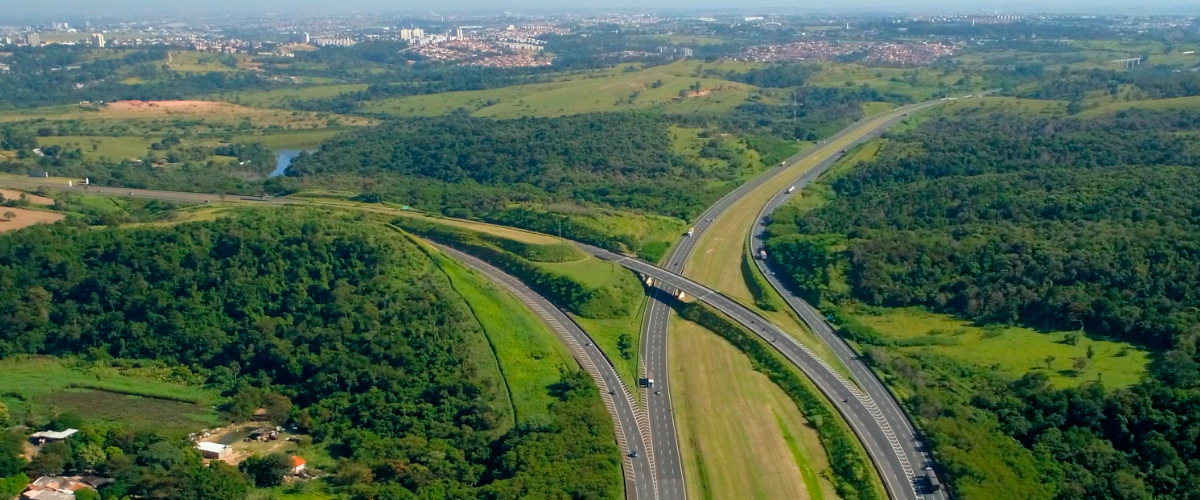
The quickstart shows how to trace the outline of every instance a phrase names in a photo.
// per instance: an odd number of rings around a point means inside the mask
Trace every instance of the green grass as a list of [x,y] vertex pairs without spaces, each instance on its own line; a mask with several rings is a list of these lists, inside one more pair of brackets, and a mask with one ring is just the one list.
[[[618,373],[630,388],[636,387],[640,357],[641,328],[646,307],[648,303],[648,299],[643,299],[640,306],[636,308],[634,313],[624,317],[608,319],[587,318],[576,315],[571,316],[596,343],[612,362]],[[631,346],[628,351],[629,358],[623,357],[618,346],[621,334],[627,334],[630,338]]]
[[820,478],[812,466],[810,458],[807,455],[807,450],[805,450],[789,428],[788,424],[780,413],[775,414],[777,423],[800,471],[807,489],[812,500],[823,500],[825,495],[822,489]]
[[237,135],[232,138],[234,143],[248,143],[259,142],[272,149],[315,149],[323,142],[346,131],[344,128],[326,128],[328,129],[306,130],[275,132],[258,135]]
[[642,258],[656,262],[672,246],[677,243],[689,226],[687,221],[671,217],[597,208],[582,209],[576,206],[552,206],[544,207],[550,211],[568,214],[574,222],[613,236],[626,235],[637,241],[642,249],[639,253]]
[[[755,88],[746,84],[711,78],[701,78],[695,75],[698,64],[689,61],[625,72],[623,68],[636,65],[619,65],[604,71],[571,75],[554,82],[506,87],[495,89],[407,97],[363,103],[363,112],[383,113],[401,116],[425,116],[445,114],[463,107],[476,116],[498,118],[513,118],[527,116],[558,116],[570,114],[654,108],[676,113],[702,111],[725,112],[742,103]],[[678,93],[696,82],[702,83],[701,94],[680,98]],[[708,64],[706,68],[729,69],[744,69],[753,65],[722,63]]]
[[550,395],[548,387],[559,381],[562,370],[575,367],[575,362],[559,339],[517,299],[489,282],[486,278],[441,255],[435,255],[435,261],[450,280],[453,287],[465,300],[482,328],[497,360],[515,410],[517,422],[526,422],[536,417],[549,415],[548,407],[556,399]]
[[1122,102],[1114,102],[1091,108],[1079,113],[1079,118],[1092,118],[1107,115],[1118,111],[1136,108],[1138,109],[1159,110],[1194,109],[1200,108],[1200,95],[1199,96],[1185,97],[1165,99],[1141,100]]
[[946,71],[930,68],[916,68],[910,69],[870,67],[856,64],[834,63],[820,63],[821,71],[811,79],[810,84],[825,87],[844,87],[848,81],[853,86],[866,85],[881,92],[903,94],[918,100],[928,98],[940,90],[953,86],[967,75],[960,70]]
[[244,54],[232,55],[237,61],[237,67],[231,67],[221,62],[222,55],[195,51],[172,51],[169,65],[172,70],[187,73],[232,72],[242,69],[250,60],[250,56]]
[[[1068,345],[1064,340],[1069,332],[1040,332],[1023,327],[982,328],[966,321],[913,308],[890,309],[872,308],[868,311],[859,310],[852,313],[855,318],[891,339],[916,343],[935,342],[947,344],[906,347],[897,347],[902,350],[927,350],[1013,377],[1019,377],[1031,371],[1044,372],[1055,387],[1077,386],[1088,381],[1102,380],[1106,388],[1121,388],[1137,383],[1143,376],[1151,354],[1125,343],[1083,336],[1076,345]],[[1086,358],[1089,345],[1095,354],[1082,373],[1075,373],[1072,365],[1077,358]],[[1046,362],[1049,356],[1054,356],[1053,362],[1048,366]]]
[[285,107],[290,101],[297,100],[324,99],[331,98],[342,94],[366,90],[368,84],[336,84],[332,85],[316,85],[292,88],[285,88],[266,91],[251,91],[230,93],[210,97],[214,99],[227,101],[249,106],[262,107]]
[[891,110],[896,107],[894,104],[883,102],[867,102],[862,105],[864,116],[870,116]]
[[151,143],[162,139],[161,138],[127,137],[63,136],[38,137],[39,145],[44,146],[57,145],[72,149],[77,148],[82,150],[84,158],[88,160],[97,160],[106,158],[112,161],[118,161],[130,158],[142,158],[148,154]]
[[88,420],[119,421],[132,425],[181,431],[195,430],[216,424],[218,420],[213,406],[221,400],[217,392],[200,387],[164,381],[181,372],[170,368],[154,366],[152,362],[141,363],[142,368],[121,368],[97,365],[69,359],[35,357],[31,358],[12,358],[0,361],[0,399],[14,415],[45,415],[52,411],[67,411],[76,413]]
[[674,411],[688,491],[692,498],[733,499],[768,499],[783,498],[806,499],[836,498],[832,484],[826,479],[830,473],[828,459],[817,432],[792,398],[766,375],[757,371],[755,363],[733,344],[700,325],[673,315],[670,321],[669,364],[672,375],[670,380],[675,404]]
[[625,268],[614,263],[591,257],[587,257],[576,261],[557,263],[548,262],[538,263],[540,267],[568,276],[587,287],[592,288],[601,288],[609,286],[614,280],[618,279],[626,273]]
[[988,96],[986,97],[962,98],[948,102],[940,108],[937,112],[948,114],[985,113],[1002,112],[1030,116],[1062,116],[1065,112],[1067,103],[1062,101],[1026,99],[1011,97]]

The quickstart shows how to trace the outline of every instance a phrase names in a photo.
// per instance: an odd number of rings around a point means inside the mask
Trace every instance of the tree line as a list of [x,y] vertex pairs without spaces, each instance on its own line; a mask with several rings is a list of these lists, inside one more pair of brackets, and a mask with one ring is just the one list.
[[[1200,334],[1200,231],[1200,206],[1195,197],[1200,159],[1188,133],[1200,129],[1200,112],[1131,110],[1092,120],[1029,117],[1001,113],[935,118],[906,133],[892,134],[877,158],[818,184],[828,202],[810,211],[792,205],[777,212],[769,227],[773,263],[832,314],[842,333],[864,345],[870,360],[911,394],[907,402],[932,440],[960,496],[967,498],[1127,499],[1190,498],[1200,495],[1192,479],[1200,470],[1195,437],[1200,417],[1193,403],[1200,395],[1200,369],[1195,341]],[[839,302],[871,306],[920,306],[989,324],[1022,324],[1052,330],[1080,330],[1144,345],[1161,353],[1145,382],[1108,392],[1100,381],[1069,389],[1056,389],[1038,372],[1013,381],[928,351],[897,350],[895,342],[838,312]],[[830,287],[834,268],[849,288]]]
[[[154,359],[190,367],[230,398],[230,414],[260,406],[269,397],[287,402],[278,413],[328,448],[339,461],[330,483],[356,498],[519,498],[530,492],[544,498],[609,498],[620,489],[620,467],[611,425],[594,388],[584,375],[567,373],[553,390],[559,397],[549,421],[530,422],[506,431],[496,428],[496,409],[489,404],[494,385],[485,383],[467,355],[468,336],[482,334],[450,286],[414,244],[362,223],[331,219],[328,214],[296,210],[285,213],[247,213],[224,219],[158,228],[92,230],[68,225],[39,226],[0,237],[0,312],[0,358],[28,354],[81,356],[92,359]],[[151,449],[171,457],[168,465],[134,457],[130,475],[118,475],[114,493],[147,498],[184,498],[172,493],[199,486],[160,487],[160,481],[220,480],[231,493],[207,498],[245,499],[243,475],[237,471],[189,466],[198,459],[185,443],[174,441],[166,445],[118,446],[126,457]],[[114,461],[113,457],[83,466],[64,458],[63,470],[96,469]],[[17,463],[20,469],[38,473],[34,464]]]

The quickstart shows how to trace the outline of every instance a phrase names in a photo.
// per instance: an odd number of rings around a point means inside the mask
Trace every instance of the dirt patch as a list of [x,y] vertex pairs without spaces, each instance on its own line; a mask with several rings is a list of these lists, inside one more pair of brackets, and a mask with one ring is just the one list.
[[[4,198],[6,200],[19,200],[21,195],[25,194],[29,202],[40,205],[52,205],[54,200],[46,197],[9,189],[0,189],[0,193]],[[4,213],[1,210],[0,213]]]
[[106,111],[119,112],[139,111],[143,112],[172,111],[183,111],[202,112],[225,108],[238,108],[242,106],[225,103],[208,101],[186,100],[151,101],[130,100],[112,102],[107,105]]
[[[0,232],[4,232],[19,229],[41,223],[52,223],[66,218],[63,214],[30,210],[18,208],[0,207]],[[12,217],[7,217],[10,213]]]
[[244,422],[216,429],[203,436],[199,440],[228,445],[233,449],[232,453],[222,460],[232,465],[237,465],[248,457],[254,455],[263,456],[278,452],[294,452],[299,446],[298,441],[308,438],[301,435],[283,431],[278,433],[278,439],[270,441],[245,440],[255,429],[276,429],[272,424],[260,422]]

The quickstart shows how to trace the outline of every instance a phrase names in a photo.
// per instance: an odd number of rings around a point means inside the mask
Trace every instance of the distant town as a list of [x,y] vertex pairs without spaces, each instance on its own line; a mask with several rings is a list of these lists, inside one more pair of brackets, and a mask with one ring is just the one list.
[[[1002,26],[1016,24],[1045,26],[1049,32],[1064,28],[1101,29],[1120,34],[1174,29],[1188,24],[1186,19],[1167,17],[1095,17],[943,14],[914,16],[856,16],[766,15],[686,16],[603,14],[522,15],[511,13],[496,17],[392,16],[268,17],[242,20],[197,18],[153,20],[57,21],[18,26],[0,19],[0,46],[88,45],[102,49],[156,46],[221,54],[294,57],[297,52],[346,47],[377,41],[401,43],[406,56],[414,60],[493,68],[524,68],[554,66],[562,51],[548,50],[548,41],[573,37],[585,41],[591,36],[597,50],[604,46],[599,40],[612,34],[647,37],[646,47],[632,47],[593,54],[595,58],[611,62],[646,59],[715,58],[764,63],[838,61],[902,67],[929,64],[943,56],[956,54],[965,46],[993,42],[996,38],[956,35],[955,26]],[[722,52],[709,47],[714,39],[724,40]],[[8,69],[0,55],[0,73]]]

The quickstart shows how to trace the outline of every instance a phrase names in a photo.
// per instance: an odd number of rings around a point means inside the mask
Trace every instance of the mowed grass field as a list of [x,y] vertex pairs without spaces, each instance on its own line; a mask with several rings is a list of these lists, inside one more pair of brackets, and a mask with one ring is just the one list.
[[435,255],[435,261],[449,279],[456,292],[462,296],[482,328],[498,363],[518,422],[526,422],[536,417],[548,415],[548,406],[555,400],[548,388],[559,381],[561,372],[567,369],[579,369],[577,364],[560,340],[516,298],[493,284],[485,277],[442,255]]
[[220,401],[219,393],[204,388],[162,381],[172,373],[169,368],[150,367],[142,368],[119,368],[94,365],[67,359],[34,357],[22,359],[11,358],[0,362],[0,399],[14,415],[34,414],[43,415],[52,410],[77,414],[86,420],[119,421],[129,425],[184,432],[218,424],[218,415],[212,407]]
[[[634,65],[618,65],[608,71],[573,75],[558,81],[493,89],[396,98],[364,103],[362,110],[369,113],[384,113],[399,116],[427,116],[445,114],[463,107],[477,117],[514,118],[526,116],[556,116],[592,112],[605,112],[637,109],[660,108],[669,112],[726,111],[744,102],[755,87],[740,83],[713,78],[701,78],[695,73],[699,64],[689,61],[642,69]],[[706,68],[744,70],[752,66],[739,63],[709,63]],[[681,98],[678,94],[698,81],[703,90]],[[627,72],[623,68],[635,68]]]
[[[1039,332],[1029,328],[1019,327],[982,328],[970,322],[913,308],[873,309],[867,312],[855,312],[854,317],[892,339],[923,339],[936,338],[950,344],[896,348],[905,351],[926,350],[996,371],[1015,378],[1032,371],[1045,373],[1055,387],[1077,386],[1085,382],[1101,380],[1108,389],[1124,387],[1137,383],[1143,376],[1150,357],[1149,353],[1125,343],[1096,338],[1081,337],[1074,346],[1066,342],[1067,332]],[[1087,367],[1077,374],[1073,365],[1080,358],[1088,359]],[[1087,358],[1089,346],[1094,355]]]
[[670,328],[669,359],[674,410],[689,497],[698,500],[789,499],[837,499],[832,486],[824,479],[828,465],[826,455],[815,432],[790,398],[764,375],[754,370],[749,358],[728,342],[697,324],[673,317]]

